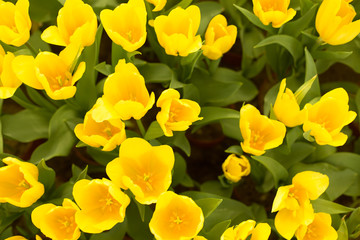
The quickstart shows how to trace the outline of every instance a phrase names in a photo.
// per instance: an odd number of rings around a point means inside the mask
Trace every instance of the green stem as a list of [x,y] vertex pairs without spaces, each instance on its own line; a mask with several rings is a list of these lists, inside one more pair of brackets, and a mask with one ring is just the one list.
[[37,56],[37,52],[27,41],[25,44],[26,46],[31,52],[33,56]]
[[140,132],[142,136],[143,137],[144,137],[146,132],[143,124],[141,120],[141,119],[137,120],[136,121],[137,125]]

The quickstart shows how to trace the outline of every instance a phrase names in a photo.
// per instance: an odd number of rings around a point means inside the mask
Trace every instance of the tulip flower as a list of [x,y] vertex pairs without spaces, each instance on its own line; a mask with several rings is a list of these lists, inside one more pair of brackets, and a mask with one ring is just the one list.
[[95,179],[91,180],[83,179],[75,183],[73,190],[74,199],[81,209],[81,210],[76,213],[75,220],[81,230],[88,233],[99,233],[103,231],[111,229],[116,224],[124,221],[126,209],[130,202],[130,198],[124,193],[112,182],[104,178],[102,179]]
[[187,130],[192,123],[203,118],[199,116],[201,110],[200,106],[195,102],[190,100],[184,99],[180,99],[180,95],[178,91],[174,89],[168,89],[163,91],[158,99],[157,103],[157,107],[161,107],[161,111],[156,116],[157,120],[165,135],[166,136],[173,136],[173,131],[183,131]]
[[164,193],[160,196],[156,205],[155,210],[151,219],[149,225],[151,231],[154,235],[157,240],[166,240],[170,239],[175,240],[180,240],[191,239],[195,237],[200,231],[203,227],[204,219],[203,213],[201,209],[192,199],[188,197],[175,194],[174,192],[169,191]]
[[322,239],[331,240],[336,240],[338,239],[338,235],[336,231],[331,225],[331,217],[328,213],[315,213],[313,222],[311,224],[307,225],[301,225],[296,232],[296,236],[297,240],[318,240]]
[[91,6],[87,4],[80,0],[66,0],[64,6],[59,10],[57,18],[57,26],[51,26],[44,30],[41,36],[42,40],[48,43],[56,45],[65,46],[69,45],[71,43],[76,43],[83,47],[92,45],[94,42],[97,29],[97,18]]
[[127,52],[132,52],[138,49],[145,43],[147,34],[146,32],[147,14],[144,2],[143,0],[129,0],[129,3],[123,3],[116,7],[113,11],[108,9],[102,10],[100,14],[100,18],[105,30],[112,41],[117,44],[123,47]]
[[[7,238],[4,240],[27,240],[27,239],[21,236],[15,236]],[[42,240],[37,234],[35,240]]]
[[310,201],[318,198],[327,188],[329,184],[329,178],[323,174],[311,171],[305,171],[295,175],[292,180],[292,184],[290,185],[279,187],[272,206],[272,212],[278,212],[275,218],[275,226],[280,235],[287,239],[291,239],[294,235],[297,229],[302,225],[308,225],[314,220],[314,211]]
[[243,151],[257,156],[264,154],[266,150],[274,148],[282,144],[286,132],[286,128],[284,124],[278,121],[269,119],[268,117],[261,115],[259,111],[253,105],[247,104],[241,108],[240,113],[240,129],[244,140],[241,144]]
[[[119,118],[126,121],[132,117],[138,120],[142,118],[153,105],[155,101],[154,93],[149,94],[146,88],[144,79],[135,66],[131,63],[126,63],[124,59],[120,59],[115,68],[115,73],[109,75],[104,84],[104,94],[102,98],[106,108],[110,112],[108,117],[112,116],[112,118]],[[95,121],[100,122],[108,119],[100,113],[97,117],[94,116]]]
[[162,10],[165,6],[167,2],[167,0],[145,0],[148,2],[156,6],[155,7],[153,10],[155,12]]
[[156,146],[152,146],[145,140],[141,138],[128,138],[120,145],[119,157],[107,164],[106,169],[106,173],[112,181],[124,190],[130,189],[135,196],[135,199],[142,204],[148,204],[155,203],[161,194],[167,191],[171,184],[172,178],[171,172],[174,165],[174,153],[171,147],[166,145]]
[[226,230],[222,235],[220,240],[243,240],[247,239],[251,234],[251,236],[250,240],[266,240],[269,238],[271,231],[269,224],[265,223],[258,223],[256,226],[256,222],[253,220],[249,220],[241,222],[238,226],[234,227],[231,227],[227,229]]
[[101,98],[99,98],[93,108],[87,112],[84,118],[84,122],[77,125],[74,130],[76,136],[83,142],[89,145],[94,147],[98,147],[103,146],[103,151],[109,151],[113,150],[116,146],[120,145],[126,138],[125,128],[125,124],[119,119],[111,119],[100,122],[95,122],[93,115],[99,112],[105,110],[100,110],[97,108],[105,108],[103,102]]
[[296,11],[295,10],[291,8],[289,9],[290,0],[253,0],[253,11],[254,13],[260,20],[264,25],[267,25],[271,23],[274,28],[279,28],[284,24],[292,19],[296,15]]
[[[331,45],[340,45],[349,42],[355,38],[360,32],[360,20],[352,21],[356,15],[355,11],[349,0],[323,0],[320,6],[316,16],[316,29],[320,36],[321,40]],[[328,23],[331,22],[331,24]]]
[[17,159],[11,157],[7,157],[2,160],[7,166],[0,167],[0,203],[4,203],[7,202],[15,206],[25,208],[30,206],[38,200],[44,193],[44,187],[42,183],[38,182],[38,168],[34,164],[26,162],[21,161]]
[[6,55],[4,50],[0,44],[0,99],[4,99],[12,97],[15,92],[17,89],[22,83],[16,76],[12,68],[12,63],[15,57],[13,53],[9,52]]
[[166,54],[175,56],[179,55],[183,57],[187,56],[191,53],[198,51],[202,45],[202,41],[200,35],[196,35],[200,24],[200,10],[196,5],[192,5],[185,9],[178,7],[174,9],[170,12],[168,16],[162,15],[155,18],[154,23],[154,27],[159,43],[165,50]]
[[251,168],[250,164],[248,160],[245,156],[238,157],[234,154],[230,154],[226,159],[222,165],[223,173],[224,171],[224,176],[229,180],[234,183],[240,181],[243,176],[246,176],[250,174]]
[[40,90],[44,89],[49,97],[55,100],[66,99],[73,97],[75,95],[76,89],[74,85],[82,76],[85,70],[85,62],[81,62],[74,74],[71,73],[74,63],[78,57],[80,50],[79,45],[72,44],[68,46],[58,55],[51,52],[40,52],[35,59],[31,56],[17,56],[13,61],[12,66],[16,75],[22,82],[31,87]]
[[286,79],[283,79],[280,85],[279,91],[273,108],[275,114],[277,119],[289,127],[294,127],[303,124],[304,120],[305,120],[306,114],[305,110],[300,110],[299,104],[298,103],[292,91],[288,88],[285,89],[286,85]]
[[237,27],[233,25],[227,25],[227,20],[223,15],[219,14],[214,17],[210,22],[207,28],[205,35],[205,45],[202,46],[203,51],[203,55],[210,59],[215,60],[219,59],[225,53],[229,51],[234,44],[236,40],[237,34]]
[[74,202],[69,199],[65,198],[63,201],[62,206],[57,206],[50,203],[41,205],[36,208],[32,211],[31,218],[34,225],[41,230],[41,231],[45,236],[54,240],[76,240],[80,237],[81,233],[75,221],[75,214],[79,209]]
[[304,122],[303,129],[305,132],[310,131],[310,135],[314,137],[318,145],[323,145],[340,146],[344,145],[348,138],[346,134],[340,132],[342,128],[350,123],[355,119],[357,114],[353,111],[349,111],[349,107],[348,103],[349,99],[347,92],[342,88],[338,88],[329,92],[322,96],[318,102],[313,105],[307,103],[304,108],[307,110],[307,117]]
[[2,17],[0,21],[0,41],[4,42],[4,43],[18,47],[24,44],[28,41],[30,37],[31,21],[29,15],[29,0],[18,0],[15,6],[13,3],[0,0],[0,16]]

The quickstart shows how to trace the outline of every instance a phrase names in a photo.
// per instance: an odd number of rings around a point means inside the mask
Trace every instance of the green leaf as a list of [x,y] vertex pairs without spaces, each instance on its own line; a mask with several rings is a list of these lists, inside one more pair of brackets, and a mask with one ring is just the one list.
[[126,233],[127,227],[127,222],[125,218],[125,221],[117,224],[108,231],[98,234],[91,234],[91,235],[89,240],[109,240],[120,239],[124,239]]
[[235,119],[239,122],[240,115],[239,111],[233,110],[233,109],[217,107],[202,107],[201,110],[200,117],[203,117],[203,119],[194,123],[194,125],[204,125],[225,119]]
[[73,164],[72,167],[72,176],[70,182],[71,180],[74,184],[75,183],[80,180],[85,179],[89,179],[88,175],[87,174],[88,170],[88,166],[86,166],[82,171],[80,168]]
[[203,1],[196,4],[199,8],[201,13],[201,20],[200,25],[198,30],[198,34],[202,35],[204,34],[209,23],[212,18],[217,15],[221,13],[224,9],[221,4],[218,3],[213,1]]
[[20,142],[31,142],[38,139],[46,138],[48,137],[49,125],[51,115],[49,112],[39,109],[26,109],[12,115],[5,115],[1,117],[2,127],[2,131],[4,135]]
[[55,112],[50,121],[49,126],[49,136],[47,141],[35,149],[31,157],[30,162],[35,163],[35,164],[39,162],[43,159],[48,160],[56,156],[68,156],[72,148],[75,144],[76,138],[72,130],[70,130],[66,123],[68,120],[79,117],[77,112],[75,111],[66,104]]
[[145,209],[146,206],[140,203],[136,200],[134,198],[134,202],[135,202],[139,212],[140,216],[140,217],[143,223],[145,220],[145,211],[146,207]]
[[341,223],[339,229],[337,231],[338,236],[337,240],[346,240],[350,239],[348,237],[348,231],[346,223],[344,217],[341,219]]
[[294,144],[297,139],[301,136],[303,132],[301,128],[299,127],[294,127],[287,132],[286,137],[286,141],[287,147],[290,153],[293,144]]
[[225,150],[226,153],[235,154],[239,155],[240,157],[243,153],[242,148],[241,149],[240,145],[234,145],[232,146],[231,146]]
[[277,44],[282,46],[289,51],[293,58],[295,63],[302,57],[303,53],[303,47],[301,43],[296,38],[286,35],[275,35],[268,37],[263,40],[254,47],[256,48],[263,47],[268,45]]
[[311,130],[310,130],[308,131],[307,131],[303,133],[303,137],[308,141],[310,142],[314,142],[315,141],[314,137],[310,135]]
[[111,161],[118,157],[119,157],[118,152],[117,153],[113,151],[108,152],[100,150],[99,148],[96,148],[88,146],[87,149],[87,153],[98,163],[104,166],[105,166]]
[[181,183],[184,179],[186,175],[186,167],[187,167],[185,159],[179,154],[180,153],[175,152],[175,161],[173,169],[172,180],[171,186],[174,187]]
[[295,97],[298,104],[300,105],[300,104],[304,98],[311,88],[314,82],[317,78],[317,74],[310,79],[311,80],[305,81],[305,83],[300,86],[294,94]]
[[98,64],[98,59],[101,39],[102,31],[103,33],[103,28],[101,24],[100,24],[97,30],[95,38],[95,42],[90,46],[85,48],[82,53],[80,59],[84,60],[86,64],[86,69],[82,77],[77,84],[77,90],[75,96],[76,103],[78,104],[83,112],[87,111],[93,106],[96,101],[97,97],[96,83],[98,72],[94,70],[96,65]]
[[57,109],[57,107],[50,102],[36,90],[30,87],[26,86],[26,88],[28,95],[32,101],[41,107],[43,107],[49,111],[50,112],[55,112]]
[[45,189],[45,193],[47,193],[52,187],[55,181],[56,174],[55,171],[47,166],[44,160],[42,160],[37,166],[39,172],[38,181],[42,183],[44,185]]
[[4,232],[5,229],[10,225],[17,219],[24,214],[22,213],[24,212],[16,212],[18,213],[14,213],[8,214],[8,212],[6,216],[2,215],[0,221],[0,233]]
[[152,213],[151,209],[147,205],[145,208],[145,216],[144,221],[141,220],[138,209],[135,203],[134,204],[133,200],[127,208],[126,213],[126,218],[128,223],[127,226],[127,232],[130,237],[134,240],[138,240],[153,239],[153,236],[150,231],[149,228],[148,224],[149,224]]
[[246,9],[239,6],[235,4],[234,3],[234,7],[240,11],[251,23],[260,28],[266,31],[271,33],[275,33],[275,30],[269,25],[267,25],[267,26],[262,23],[259,18],[252,13]]
[[352,211],[356,209],[353,208],[350,208],[339,204],[334,202],[319,198],[320,199],[312,200],[311,202],[313,206],[315,212],[322,212],[330,214],[336,214],[347,213]]
[[29,40],[28,43],[36,52],[45,51],[51,51],[50,45],[42,40],[41,37],[41,31],[37,30],[33,32],[32,32]]
[[178,147],[183,151],[184,151],[187,156],[190,156],[191,154],[191,147],[189,142],[185,134],[185,132],[176,132],[174,135],[172,143],[174,146]]
[[[356,234],[360,234],[360,208],[358,207],[352,212],[347,222],[348,231],[351,235]],[[358,237],[357,235],[356,237]]]
[[58,1],[38,0],[31,0],[31,2],[29,8],[29,12],[31,20],[40,23],[52,21],[55,21],[57,15],[59,10],[62,6]]
[[242,135],[241,135],[239,123],[239,119],[221,119],[220,122],[222,129],[223,132],[225,136],[232,138],[239,141],[239,142],[243,141]]
[[140,73],[144,78],[146,83],[163,83],[170,82],[172,78],[173,72],[166,64],[160,63],[147,63],[138,67],[138,69]]
[[319,59],[332,60],[336,60],[345,59],[350,56],[353,52],[354,51],[332,51],[327,50],[323,51],[314,51],[312,54],[314,59]]
[[220,205],[223,200],[222,199],[214,198],[203,198],[205,199],[200,199],[195,201],[195,202],[202,210],[204,217],[206,218]]
[[162,129],[158,123],[157,121],[153,121],[148,128],[144,137],[145,140],[150,140],[158,138],[165,135]]
[[233,188],[231,184],[231,187],[224,187],[219,181],[215,180],[209,180],[211,181],[207,181],[202,184],[201,184],[200,188],[201,192],[204,192],[214,194],[225,197],[230,198],[233,192]]
[[223,221],[218,223],[208,232],[204,235],[208,240],[217,240],[221,238],[221,236],[230,225],[231,221],[232,220],[225,220]]
[[267,168],[269,170],[273,177],[274,183],[276,188],[278,187],[279,181],[284,180],[286,180],[288,176],[288,173],[286,169],[277,161],[272,158],[264,156],[252,156],[252,160],[253,159],[257,161]]
[[[314,61],[309,51],[305,47],[305,59],[306,63],[305,78],[305,82],[312,80],[313,77],[317,75],[317,69]],[[320,86],[318,78],[318,76],[313,83],[311,87],[303,101],[303,103],[307,103],[311,101],[313,99],[321,96],[320,90]]]
[[114,72],[114,68],[110,64],[106,64],[106,62],[102,62],[98,64],[93,68],[97,71],[106,76],[108,76]]
[[309,27],[313,21],[316,13],[316,11],[318,8],[318,4],[313,4],[311,8],[302,16],[294,21],[291,21],[283,25],[282,32],[283,33],[290,36],[297,37],[301,34],[301,30],[302,31]]

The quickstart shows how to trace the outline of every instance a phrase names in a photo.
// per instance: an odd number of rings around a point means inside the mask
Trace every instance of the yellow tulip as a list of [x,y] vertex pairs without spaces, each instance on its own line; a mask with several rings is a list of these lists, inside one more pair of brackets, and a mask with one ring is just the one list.
[[179,55],[183,57],[187,56],[191,53],[198,51],[202,45],[202,41],[200,35],[196,35],[200,24],[200,10],[196,5],[192,5],[185,9],[178,7],[174,9],[170,12],[168,16],[158,16],[154,21],[154,27],[159,43],[165,50],[166,54],[175,56]]
[[304,123],[303,128],[304,132],[310,131],[310,135],[314,137],[318,145],[325,145],[340,146],[344,145],[347,140],[347,135],[341,132],[342,128],[350,123],[355,119],[357,114],[353,111],[349,111],[349,107],[348,103],[349,99],[347,92],[342,88],[338,88],[329,92],[322,96],[318,102],[313,105],[309,104],[304,105],[308,115]]
[[29,0],[18,0],[15,6],[13,3],[0,0],[0,17],[1,15],[0,24],[0,41],[10,45],[13,45],[18,47],[26,43],[30,37],[31,21],[29,15]]
[[157,103],[157,107],[161,107],[161,111],[156,116],[157,120],[165,135],[166,136],[173,136],[173,131],[183,131],[187,130],[192,123],[198,120],[202,120],[202,117],[198,117],[200,113],[201,109],[199,105],[195,102],[190,100],[184,99],[180,99],[180,95],[178,91],[174,89],[168,89],[163,91],[158,99]]
[[188,197],[175,194],[174,192],[169,191],[164,193],[160,196],[156,205],[155,210],[151,219],[149,225],[151,231],[154,235],[157,240],[166,240],[170,239],[175,240],[182,240],[194,238],[200,231],[203,227],[204,219],[203,213],[201,209],[192,199]]
[[21,161],[17,159],[11,157],[7,157],[2,160],[7,166],[0,167],[0,203],[4,203],[7,202],[13,205],[24,208],[30,206],[38,200],[44,193],[44,187],[42,183],[38,182],[38,168],[34,164],[26,162]]
[[12,97],[15,92],[17,89],[22,83],[16,76],[12,68],[12,63],[15,57],[13,53],[9,52],[6,55],[4,50],[0,44],[0,99],[4,99]]
[[295,175],[292,180],[292,185],[283,186],[279,188],[275,197],[272,208],[272,212],[279,211],[275,218],[275,226],[280,235],[287,239],[291,239],[294,235],[297,229],[302,225],[308,225],[314,220],[314,211],[310,201],[318,198],[327,188],[329,184],[329,178],[323,174],[311,171],[305,171]]
[[59,10],[57,18],[57,26],[51,26],[44,30],[41,36],[42,40],[48,43],[56,45],[65,46],[69,45],[71,43],[76,43],[82,46],[91,46],[94,42],[97,29],[97,18],[91,6],[87,4],[80,0],[66,0],[64,6]]
[[231,227],[227,229],[226,230],[222,235],[220,240],[246,240],[251,234],[251,240],[266,240],[270,237],[271,230],[270,226],[266,223],[258,223],[256,226],[256,222],[253,220],[249,220],[241,222],[238,226],[234,227]]
[[75,183],[73,190],[74,199],[81,209],[81,210],[76,213],[75,220],[81,230],[88,233],[99,233],[103,231],[111,229],[116,224],[124,221],[126,209],[130,202],[130,198],[124,193],[108,179],[102,178],[104,179],[95,179],[91,180],[83,179]]
[[267,25],[271,23],[274,28],[279,28],[284,24],[292,19],[296,15],[296,11],[292,8],[288,9],[290,2],[290,0],[253,0],[253,11],[254,13],[260,20],[264,25]]
[[[14,237],[10,237],[4,240],[27,240],[27,239],[21,236],[12,236]],[[35,239],[38,240],[42,240],[37,234]]]
[[286,128],[284,124],[276,120],[272,120],[265,116],[260,114],[259,110],[257,110],[253,105],[247,104],[241,108],[240,113],[240,128],[242,136],[243,136],[244,142],[241,142],[241,146],[244,152],[259,156],[265,153],[265,150],[271,149],[277,147],[282,144],[286,132]]
[[69,199],[65,198],[63,201],[62,206],[57,206],[50,203],[41,205],[34,209],[31,215],[31,218],[34,225],[41,230],[41,231],[45,236],[54,240],[76,240],[80,237],[81,233],[75,221],[75,214],[79,209],[74,202]]
[[[319,34],[321,39],[325,42],[332,45],[340,45],[349,42],[355,38],[360,32],[360,20],[352,21],[356,15],[356,13],[352,5],[349,4],[350,0],[323,0],[320,6],[316,16],[316,29]],[[328,23],[331,22],[331,24]]]
[[279,91],[273,108],[275,114],[277,119],[283,123],[288,127],[294,127],[303,124],[304,120],[305,120],[306,114],[305,110],[300,110],[299,104],[298,104],[296,99],[292,91],[288,88],[285,89],[286,85],[286,79],[283,79],[280,85]]
[[313,222],[311,224],[307,225],[301,225],[296,232],[296,236],[298,240],[320,240],[318,239],[334,240],[338,239],[338,235],[336,231],[331,225],[331,217],[329,214],[325,213],[315,213]]
[[78,58],[79,52],[79,45],[72,44],[68,46],[58,55],[51,52],[40,52],[35,59],[31,56],[18,56],[13,60],[12,67],[17,77],[24,83],[29,86],[40,90],[44,89],[49,97],[55,100],[66,99],[73,97],[75,95],[76,89],[74,85],[82,76],[85,70],[85,62],[81,62],[74,74],[71,73],[74,62]]
[[156,146],[152,146],[145,140],[141,138],[128,138],[120,145],[119,157],[107,164],[106,169],[106,173],[113,182],[125,190],[130,189],[135,196],[137,201],[143,204],[148,204],[155,203],[163,192],[167,191],[171,184],[172,178],[171,172],[174,165],[174,154],[172,148],[166,145]]
[[[121,144],[126,138],[125,128],[125,124],[119,119],[111,119],[100,122],[95,122],[93,115],[99,112],[97,108],[105,108],[103,102],[101,98],[99,98],[93,108],[87,112],[84,118],[84,123],[77,124],[74,130],[76,136],[83,142],[89,145],[94,147],[98,147],[102,146],[104,151],[111,151],[117,146]],[[99,111],[104,111],[103,109]]]
[[222,167],[225,177],[229,180],[235,183],[236,182],[240,181],[243,176],[246,176],[250,174],[251,168],[250,164],[248,160],[245,156],[238,157],[234,154],[230,154],[226,159],[222,165]]
[[201,236],[196,236],[192,239],[195,240],[207,240],[205,237]]
[[219,14],[214,17],[210,22],[207,28],[205,35],[205,45],[202,46],[203,51],[203,55],[210,59],[215,60],[219,59],[224,53],[228,52],[235,43],[237,35],[237,27],[233,25],[227,25],[227,20],[223,15]]
[[148,2],[156,6],[155,7],[153,10],[155,12],[162,10],[165,6],[167,2],[167,0],[145,0]]
[[[119,118],[126,121],[132,117],[135,119],[141,119],[153,105],[155,101],[154,93],[149,94],[146,88],[144,79],[135,66],[131,63],[126,63],[124,59],[120,59],[115,68],[115,73],[109,75],[104,84],[104,94],[102,98],[106,108],[112,118]],[[94,116],[95,121],[99,122],[106,120],[102,113],[97,116]]]
[[100,14],[100,18],[105,30],[112,41],[117,44],[123,47],[127,52],[132,52],[138,49],[145,43],[147,34],[146,32],[147,14],[144,2],[143,0],[129,0],[129,3],[123,3],[116,7],[113,11],[108,9],[102,10]]

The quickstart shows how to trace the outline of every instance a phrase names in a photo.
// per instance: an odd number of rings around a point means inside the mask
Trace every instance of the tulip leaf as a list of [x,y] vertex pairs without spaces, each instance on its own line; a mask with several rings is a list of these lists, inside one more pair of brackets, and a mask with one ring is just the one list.
[[239,155],[240,157],[243,153],[242,149],[240,145],[234,145],[232,146],[231,146],[225,150],[226,153],[235,154]]
[[228,137],[232,138],[239,141],[239,142],[243,141],[243,138],[241,134],[239,123],[239,119],[221,119],[220,122],[222,129],[224,135]]
[[45,108],[46,109],[50,112],[55,112],[57,109],[58,108],[54,105],[41,94],[36,90],[30,87],[26,86],[26,90],[28,95],[32,101],[41,107]]
[[209,240],[217,240],[221,238],[221,236],[230,225],[231,221],[232,220],[226,220],[221,222],[220,222],[215,225],[210,231],[205,233],[204,236]]
[[149,228],[148,224],[149,224],[152,213],[151,209],[147,206],[145,208],[145,216],[144,221],[141,220],[138,209],[135,203],[132,201],[127,208],[126,213],[127,223],[127,232],[130,237],[134,240],[154,239],[153,238],[153,236],[150,231]]
[[[309,51],[305,47],[305,57],[306,65],[305,76],[305,80],[304,82],[310,81],[314,78],[313,77],[317,75],[317,70],[316,65],[314,61],[312,56]],[[303,100],[303,104],[301,104],[302,106],[306,103],[310,102],[313,99],[321,96],[320,90],[320,86],[318,77],[317,77],[312,84],[310,89]]]
[[322,212],[330,214],[337,214],[346,213],[356,210],[353,208],[347,207],[331,201],[319,198],[320,199],[312,200],[311,202],[313,206],[315,212]]
[[303,137],[308,141],[310,142],[314,142],[315,141],[314,137],[310,135],[311,130],[310,130],[308,131],[307,131],[303,133]]
[[312,52],[313,58],[316,59],[337,60],[344,59],[345,59],[350,56],[353,52],[354,51],[332,51],[326,50],[324,51],[316,51]]
[[228,186],[226,187],[216,180],[212,180],[208,181],[204,182],[206,183],[201,184],[200,188],[201,192],[204,192],[214,194],[225,197],[230,198],[232,194],[233,190],[233,188],[232,184],[228,184]]
[[302,57],[303,53],[303,47],[300,41],[295,38],[291,36],[285,35],[274,35],[269,37],[268,37],[263,40],[256,45],[255,48],[263,47],[268,45],[277,44],[282,46],[289,51],[293,58],[295,63]]
[[246,9],[239,6],[235,4],[234,3],[234,7],[240,11],[251,23],[260,28],[266,31],[271,33],[275,33],[275,30],[269,25],[265,25],[261,22],[259,18],[252,13]]
[[206,198],[202,199],[199,199],[195,201],[197,205],[201,208],[204,216],[204,218],[206,218],[220,205],[223,200],[222,199],[214,198]]
[[173,145],[180,148],[187,156],[190,156],[191,154],[191,147],[189,142],[185,134],[185,132],[175,132],[174,135],[172,142],[172,146]]
[[117,224],[109,230],[105,232],[98,234],[91,234],[90,239],[88,240],[109,240],[120,239],[124,239],[126,232],[128,226],[126,218],[125,218],[124,222],[119,223]]
[[303,132],[300,127],[294,127],[287,132],[286,137],[286,142],[289,153],[291,150],[292,145],[294,144],[297,139],[301,136]]
[[301,34],[301,30],[302,31],[309,27],[309,25],[313,22],[316,12],[318,8],[318,4],[313,4],[311,1],[312,6],[304,15],[297,19],[289,22],[283,25],[281,32],[285,34],[290,36],[297,37]]
[[49,193],[48,192],[52,187],[55,181],[56,174],[54,170],[46,165],[45,160],[41,160],[41,161],[37,166],[39,172],[38,181],[40,182],[44,185],[45,189],[45,193]]
[[4,136],[14,139],[20,142],[31,142],[38,139],[47,138],[49,129],[49,123],[51,116],[49,112],[39,109],[26,109],[12,115],[5,115],[1,117],[2,127],[2,132]]
[[147,63],[138,67],[138,69],[140,73],[144,78],[146,83],[163,83],[170,82],[172,78],[173,73],[171,69],[165,64],[161,63]]
[[175,161],[173,169],[172,180],[171,186],[174,187],[181,183],[184,179],[186,175],[186,167],[187,167],[185,159],[179,154],[180,153],[175,152]]
[[11,213],[11,215],[8,213],[3,214],[5,213],[0,212],[1,213],[0,226],[0,234],[4,232],[6,228],[10,225],[17,219],[23,215],[25,213],[21,212]]
[[198,30],[198,34],[203,35],[205,32],[208,25],[212,18],[224,11],[224,10],[223,6],[219,3],[212,1],[203,1],[196,4],[199,8],[201,13],[201,20],[200,25]]
[[79,58],[84,60],[86,64],[86,69],[82,77],[77,84],[77,90],[75,96],[76,103],[79,105],[82,111],[86,111],[90,109],[94,104],[96,102],[97,96],[96,83],[98,72],[94,70],[96,65],[98,65],[98,59],[100,48],[101,34],[102,36],[103,28],[101,24],[100,24],[97,30],[95,37],[95,42],[90,46],[85,48]]
[[31,157],[30,162],[35,163],[35,164],[39,162],[43,159],[46,161],[56,156],[67,156],[76,142],[76,138],[72,130],[67,126],[66,121],[79,117],[77,112],[68,105],[64,105],[55,112],[50,121],[49,126],[49,133],[48,140],[35,149]]
[[[353,235],[354,234],[360,234],[360,208],[358,207],[352,212],[347,222],[348,232]],[[358,237],[357,235],[356,237],[352,237],[354,238]]]
[[106,76],[108,76],[114,72],[114,68],[110,64],[106,64],[106,62],[102,62],[98,64],[94,67],[96,71],[97,71]]
[[87,152],[95,161],[103,166],[105,166],[111,161],[118,157],[119,155],[113,151],[108,152],[100,150],[99,148],[96,148],[88,146],[87,148]]
[[39,23],[56,21],[55,20],[59,10],[62,6],[61,5],[58,1],[38,0],[31,0],[29,9],[30,19]]
[[145,140],[150,140],[158,138],[165,135],[162,129],[158,123],[157,121],[153,121],[148,128],[144,137]]
[[348,237],[348,230],[345,219],[343,218],[345,218],[344,216],[341,220],[341,222],[340,226],[337,231],[338,236],[337,240],[346,240],[350,239]]
[[194,123],[194,125],[204,125],[225,119],[235,119],[239,121],[240,115],[239,111],[233,110],[233,109],[217,107],[202,107],[201,110],[200,117],[203,117],[203,119]]
[[252,156],[252,160],[253,159],[260,163],[267,168],[272,175],[273,176],[274,184],[277,189],[280,180],[286,180],[288,176],[288,172],[287,171],[283,166],[282,164],[272,158],[264,156]]

